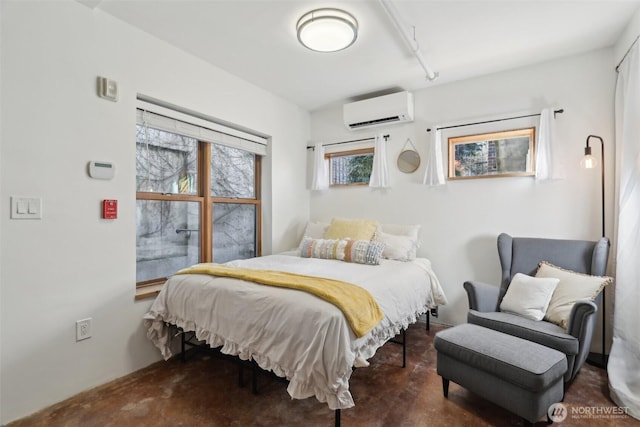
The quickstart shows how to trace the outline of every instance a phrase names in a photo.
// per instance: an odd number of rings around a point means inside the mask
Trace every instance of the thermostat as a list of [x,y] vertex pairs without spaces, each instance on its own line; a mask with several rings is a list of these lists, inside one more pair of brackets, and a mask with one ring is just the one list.
[[91,178],[109,180],[113,178],[114,174],[114,166],[111,162],[95,161],[89,161],[89,175]]
[[98,77],[97,80],[98,92],[98,96],[102,98],[110,100],[116,102],[118,101],[118,86],[116,81],[109,79],[105,77]]

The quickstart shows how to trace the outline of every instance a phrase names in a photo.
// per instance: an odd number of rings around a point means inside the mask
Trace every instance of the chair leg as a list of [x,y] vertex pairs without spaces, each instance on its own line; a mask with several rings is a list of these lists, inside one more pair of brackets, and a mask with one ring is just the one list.
[[443,377],[442,376],[443,391],[444,397],[447,398],[448,398],[449,384],[449,380]]

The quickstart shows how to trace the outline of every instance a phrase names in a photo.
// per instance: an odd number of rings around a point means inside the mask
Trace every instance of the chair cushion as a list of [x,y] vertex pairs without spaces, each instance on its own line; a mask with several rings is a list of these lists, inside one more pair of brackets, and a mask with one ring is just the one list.
[[556,382],[563,376],[567,369],[567,360],[563,353],[535,343],[489,329],[470,324],[463,324],[438,332],[434,340],[434,346],[437,351],[474,368],[484,371],[527,390],[536,392],[545,389]]
[[569,356],[574,356],[578,354],[579,346],[579,342],[577,338],[567,333],[565,329],[552,323],[544,321],[537,321],[525,318],[514,314],[502,312],[481,312],[474,310],[469,310],[468,315],[468,322],[477,325],[540,344],[557,350]]

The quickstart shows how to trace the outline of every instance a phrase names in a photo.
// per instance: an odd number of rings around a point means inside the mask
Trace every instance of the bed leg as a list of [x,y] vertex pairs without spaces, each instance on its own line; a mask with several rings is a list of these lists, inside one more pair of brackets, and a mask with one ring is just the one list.
[[185,350],[186,344],[186,337],[185,339],[186,332],[183,330],[181,334],[181,348],[180,359],[182,363],[186,363],[186,354]]
[[245,384],[244,383],[244,367],[242,362],[241,360],[238,364],[238,386],[242,388]]
[[426,332],[428,333],[430,329],[430,311],[429,309],[426,313]]
[[258,394],[257,383],[258,374],[256,366],[252,366],[252,393],[254,394]]
[[402,367],[406,369],[406,329],[402,329],[402,336],[403,356],[403,360]]
[[336,409],[335,412],[335,427],[340,427],[340,421],[341,411],[340,409]]

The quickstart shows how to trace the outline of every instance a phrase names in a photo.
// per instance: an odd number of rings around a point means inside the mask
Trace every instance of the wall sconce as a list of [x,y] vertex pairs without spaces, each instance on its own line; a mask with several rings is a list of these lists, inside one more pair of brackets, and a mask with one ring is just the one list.
[[[587,169],[591,169],[597,167],[598,163],[596,158],[592,155],[591,148],[589,144],[591,138],[599,139],[601,146],[601,204],[602,212],[601,216],[602,220],[602,237],[605,237],[605,172],[604,149],[604,143],[601,137],[594,135],[589,135],[586,140],[586,145],[584,151],[584,156],[580,163],[581,167]],[[592,353],[589,354],[587,360],[592,365],[602,368],[606,368],[608,356],[605,354],[606,344],[606,296],[605,289],[602,290],[602,302],[601,306],[602,312],[602,354]]]

